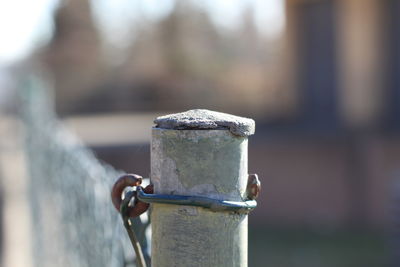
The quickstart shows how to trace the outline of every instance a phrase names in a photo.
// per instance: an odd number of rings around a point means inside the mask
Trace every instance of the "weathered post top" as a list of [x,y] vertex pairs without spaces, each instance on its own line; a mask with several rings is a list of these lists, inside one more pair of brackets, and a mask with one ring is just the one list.
[[228,129],[232,134],[245,137],[246,136],[253,135],[255,131],[255,123],[253,119],[241,117],[219,112],[212,111],[205,109],[195,109],[184,112],[157,117],[154,122],[157,128],[181,130],[207,130]]

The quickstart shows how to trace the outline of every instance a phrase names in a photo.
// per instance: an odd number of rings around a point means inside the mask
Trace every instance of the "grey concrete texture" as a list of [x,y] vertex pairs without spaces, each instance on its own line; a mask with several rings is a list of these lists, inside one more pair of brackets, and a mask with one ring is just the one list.
[[[241,201],[245,200],[248,172],[248,138],[231,134],[227,129],[221,130],[203,129],[184,130],[152,128],[151,157],[151,182],[154,186],[154,192],[158,194],[200,196],[229,201]],[[230,267],[247,267],[248,251],[248,214],[238,214],[226,211],[215,212],[204,208],[181,205],[170,205],[154,203],[151,210],[152,233],[152,267],[182,266],[201,267],[207,266]]]
[[195,109],[184,112],[157,117],[154,121],[156,128],[180,130],[197,130],[228,129],[232,134],[245,137],[254,134],[255,130],[255,122],[253,119],[241,117],[229,114],[203,109]]

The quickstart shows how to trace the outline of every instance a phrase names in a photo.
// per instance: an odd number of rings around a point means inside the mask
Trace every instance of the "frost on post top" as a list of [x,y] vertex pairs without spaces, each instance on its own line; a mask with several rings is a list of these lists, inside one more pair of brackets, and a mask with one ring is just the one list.
[[205,130],[220,129],[228,129],[234,135],[246,137],[255,133],[255,123],[253,119],[241,117],[219,112],[212,111],[204,109],[195,109],[184,112],[157,117],[154,121],[156,128],[183,130],[192,130],[201,129]]

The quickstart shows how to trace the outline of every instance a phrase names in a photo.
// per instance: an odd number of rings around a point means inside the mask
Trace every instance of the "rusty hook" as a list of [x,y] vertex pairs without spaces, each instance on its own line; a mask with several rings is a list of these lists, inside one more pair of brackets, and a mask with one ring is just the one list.
[[261,188],[261,183],[259,179],[257,174],[249,174],[248,176],[247,193],[247,197],[252,200],[255,200],[258,196],[260,192]]
[[[124,190],[128,187],[140,186],[143,180],[142,176],[135,174],[126,174],[117,179],[112,189],[111,194],[112,202],[115,208],[119,211],[121,206],[122,200],[122,194]],[[138,216],[148,210],[149,204],[142,202],[135,198],[133,207],[129,207],[127,215],[128,217],[133,218]],[[148,185],[142,190],[146,193],[153,193],[153,185]]]

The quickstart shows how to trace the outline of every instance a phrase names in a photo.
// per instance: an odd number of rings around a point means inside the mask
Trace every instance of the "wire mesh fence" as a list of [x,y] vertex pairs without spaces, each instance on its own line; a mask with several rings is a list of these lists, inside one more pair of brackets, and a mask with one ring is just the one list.
[[[31,80],[23,86],[20,93],[21,99],[21,117],[24,125],[26,157],[28,164],[28,173],[30,177],[30,201],[33,225],[33,244],[34,266],[72,266],[76,267],[93,266],[127,266],[134,262],[134,256],[120,219],[119,215],[112,206],[110,198],[110,189],[114,181],[122,172],[99,162],[94,155],[59,122],[53,110],[49,94],[39,80]],[[146,224],[142,224],[139,218],[134,222],[140,231],[139,235],[143,238]]]

